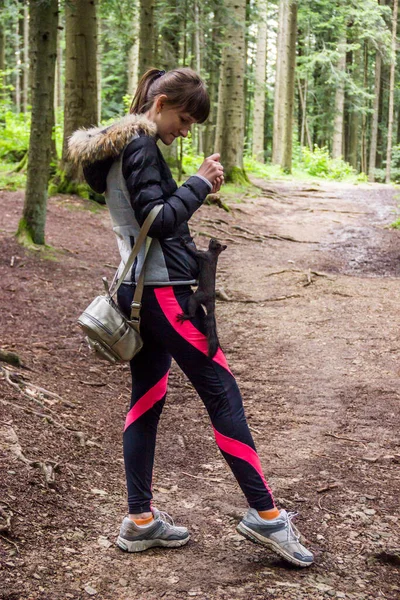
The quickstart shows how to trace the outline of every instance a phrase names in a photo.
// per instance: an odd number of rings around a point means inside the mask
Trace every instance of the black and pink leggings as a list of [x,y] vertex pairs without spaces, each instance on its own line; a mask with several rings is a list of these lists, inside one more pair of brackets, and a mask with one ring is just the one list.
[[[146,286],[143,293],[141,316],[141,333],[144,344],[142,350],[131,360],[132,384],[131,407],[127,415],[123,437],[124,457],[127,482],[129,514],[138,514],[149,511],[152,498],[151,486],[157,427],[166,397],[169,371],[172,357],[192,383],[205,405],[211,419],[217,445],[237,480],[251,507],[261,511],[275,508],[271,491],[264,477],[254,443],[246,421],[240,391],[220,347],[212,360],[207,355],[207,341],[205,335],[204,312],[202,308],[198,310],[194,319],[181,323],[176,320],[177,313],[186,312],[188,299],[193,292],[190,286],[180,286],[156,287]],[[118,301],[121,308],[128,316],[134,289],[128,285],[122,285],[118,292]]]

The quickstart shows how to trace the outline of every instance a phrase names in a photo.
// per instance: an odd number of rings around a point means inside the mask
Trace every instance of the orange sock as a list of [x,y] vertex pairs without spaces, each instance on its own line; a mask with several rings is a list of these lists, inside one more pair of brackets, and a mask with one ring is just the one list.
[[275,507],[271,509],[263,511],[257,511],[260,517],[267,520],[274,519],[280,516],[280,511]]
[[139,526],[144,526],[150,524],[153,520],[153,516],[150,516],[150,517],[143,519],[132,519],[135,524]]

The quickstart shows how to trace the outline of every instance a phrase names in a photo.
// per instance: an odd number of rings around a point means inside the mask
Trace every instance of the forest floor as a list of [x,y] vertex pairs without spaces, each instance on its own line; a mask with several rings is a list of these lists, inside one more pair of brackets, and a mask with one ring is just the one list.
[[[203,206],[190,221],[198,246],[204,247],[210,234],[228,242],[228,248],[219,259],[218,285],[231,300],[217,302],[220,342],[242,391],[247,415],[265,472],[279,505],[299,513],[296,522],[317,558],[311,569],[291,568],[263,547],[253,545],[234,530],[247,505],[216,447],[206,412],[188,381],[174,364],[170,378],[169,393],[160,425],[154,477],[155,505],[189,528],[193,536],[186,547],[175,550],[156,549],[136,555],[123,553],[114,544],[126,509],[121,430],[129,403],[129,366],[113,366],[91,359],[75,320],[96,293],[101,292],[101,275],[111,276],[118,257],[107,211],[71,196],[55,197],[49,201],[46,252],[32,252],[19,247],[14,238],[23,203],[23,192],[0,192],[0,348],[18,353],[26,368],[5,365],[0,374],[0,599],[5,600],[55,600],[95,598],[101,600],[179,600],[194,597],[199,600],[324,600],[331,598],[399,600],[400,596],[399,543],[400,478],[399,333],[400,232],[387,227],[396,217],[398,191],[385,185],[314,184],[253,180],[260,187],[232,205],[230,214],[214,206]],[[41,393],[34,385],[58,395]]]

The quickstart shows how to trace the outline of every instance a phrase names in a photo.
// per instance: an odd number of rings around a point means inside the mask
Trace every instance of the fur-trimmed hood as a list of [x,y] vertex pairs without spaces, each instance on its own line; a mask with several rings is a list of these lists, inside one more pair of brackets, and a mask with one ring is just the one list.
[[86,164],[110,158],[115,158],[119,155],[130,140],[139,130],[143,131],[146,135],[155,136],[157,132],[156,124],[143,115],[139,114],[130,114],[110,125],[106,127],[95,127],[88,129],[82,128],[74,132],[68,141],[69,158],[75,163],[79,163]]

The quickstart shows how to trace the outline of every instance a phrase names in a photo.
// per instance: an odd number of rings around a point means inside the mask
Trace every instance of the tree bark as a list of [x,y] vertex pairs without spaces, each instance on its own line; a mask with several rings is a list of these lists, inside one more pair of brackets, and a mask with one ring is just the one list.
[[[202,25],[201,25],[199,13],[200,13],[200,9],[198,0],[195,0],[194,10],[195,12],[195,30],[194,34],[195,50],[195,68],[197,73],[201,74],[202,63],[201,50],[201,31]],[[201,128],[194,126],[194,133],[197,138],[197,153],[202,155],[203,151],[203,132]]]
[[140,33],[139,56],[139,78],[143,75],[145,71],[154,65],[154,33],[155,29],[154,18],[154,0],[140,0]]
[[256,66],[255,67],[255,82],[254,99],[253,116],[252,153],[256,160],[262,163],[265,163],[264,150],[264,128],[266,95],[266,69],[267,47],[267,0],[258,0],[259,16],[257,35]]
[[279,8],[278,27],[277,56],[274,103],[273,145],[272,162],[280,165],[287,172],[291,172],[292,153],[293,114],[294,100],[295,76],[297,21],[297,2],[292,0],[280,0]]
[[23,8],[23,64],[22,93],[22,109],[24,113],[27,113],[28,108],[29,82],[29,13],[28,6],[26,3]]
[[332,158],[338,158],[344,156],[344,110],[345,88],[344,75],[346,67],[346,54],[345,50],[346,42],[346,35],[343,34],[338,44],[339,57],[337,65],[338,75],[338,84],[336,89],[334,107],[334,127],[332,147]]
[[210,46],[207,55],[207,65],[206,70],[209,74],[208,90],[210,98],[210,114],[205,126],[204,145],[205,157],[213,153],[215,146],[216,120],[217,116],[218,82],[219,79],[220,65],[221,28],[224,20],[225,7],[216,1],[213,12],[214,12],[211,24],[210,41]]
[[[349,164],[356,170],[358,167],[359,131],[360,120],[359,117],[359,109],[358,98],[351,97],[352,105],[349,111],[348,159]],[[352,68],[353,79],[357,86],[361,87],[363,84],[361,80],[361,52],[359,48],[352,53],[353,70]]]
[[20,17],[19,6],[18,8],[15,27],[15,55],[16,59],[15,76],[15,87],[14,91],[15,97],[15,104],[16,112],[18,115],[21,111],[21,60],[20,27]]
[[281,165],[282,160],[282,153],[283,113],[282,100],[286,94],[286,86],[287,56],[285,50],[286,23],[285,14],[288,10],[289,0],[280,0],[279,4],[278,21],[277,46],[276,53],[276,69],[275,76],[274,99],[273,130],[272,163]]
[[290,10],[288,38],[287,52],[288,58],[287,87],[287,94],[285,100],[285,122],[283,143],[284,142],[281,167],[285,172],[290,173],[292,169],[292,151],[293,145],[292,141],[293,133],[293,116],[295,89],[296,46],[297,30],[297,14],[298,6],[297,2],[293,2],[290,6]]
[[369,156],[368,181],[373,182],[375,181],[376,157],[377,151],[378,130],[379,114],[380,96],[381,80],[381,72],[382,60],[380,52],[377,50],[375,61],[375,74],[374,97],[373,110],[371,128],[370,155]]
[[242,182],[248,182],[243,166],[244,122],[243,108],[244,104],[244,65],[246,4],[245,0],[226,0],[225,5],[227,11],[230,16],[226,23],[221,63],[216,135],[216,150],[221,156],[220,160],[225,169],[225,181]]
[[[366,111],[364,110],[362,115],[361,126],[361,172],[366,174],[368,169],[367,162],[368,139],[367,138],[367,124],[368,124]],[[364,40],[364,70],[363,83],[364,89],[368,89],[368,85],[369,53],[368,40]],[[370,102],[368,99],[368,109],[370,106]]]
[[32,81],[32,110],[26,191],[23,215],[18,227],[18,235],[21,242],[44,244],[45,238],[44,234],[46,217],[47,193],[51,147],[52,127],[52,113],[54,97],[54,84],[56,53],[58,14],[58,0],[48,0],[40,2],[30,0],[30,25],[29,29]]
[[139,61],[139,48],[140,26],[140,22],[139,18],[140,14],[139,8],[137,3],[134,3],[134,9],[132,27],[132,43],[129,50],[128,59],[128,81],[127,85],[128,87],[127,91],[128,95],[133,96],[136,90],[138,83]]
[[62,175],[63,184],[59,187],[59,191],[76,191],[76,186],[83,181],[81,170],[70,162],[68,156],[68,139],[77,128],[94,126],[98,122],[97,71],[97,33],[96,0],[70,0],[65,6],[66,40],[65,66],[64,125],[63,151],[60,168]]
[[393,126],[394,104],[395,73],[396,63],[396,44],[398,8],[398,0],[393,0],[392,34],[392,59],[390,69],[389,105],[388,120],[388,135],[387,144],[386,167],[386,172],[385,183],[390,183],[392,148]]

